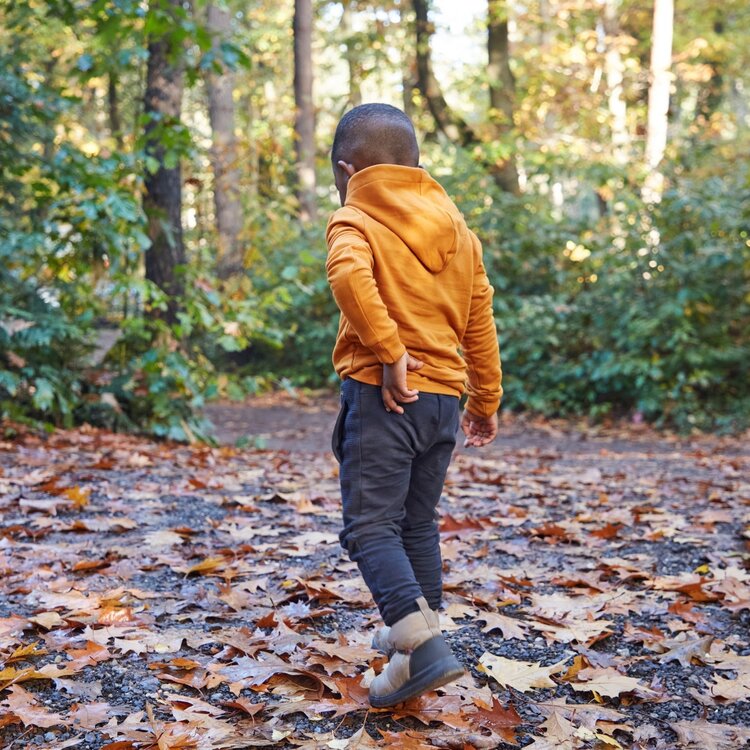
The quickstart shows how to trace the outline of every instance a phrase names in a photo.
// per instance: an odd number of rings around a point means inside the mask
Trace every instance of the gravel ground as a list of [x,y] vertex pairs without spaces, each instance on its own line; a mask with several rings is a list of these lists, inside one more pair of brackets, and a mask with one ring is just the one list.
[[[359,681],[384,660],[366,646],[378,622],[372,602],[336,541],[339,519],[336,465],[326,449],[336,403],[327,399],[303,403],[265,402],[243,409],[221,406],[212,413],[222,443],[244,438],[268,449],[188,448],[86,430],[49,437],[26,433],[0,444],[0,748],[78,748],[363,747],[481,747],[512,748],[475,713],[495,700],[517,711],[517,747],[710,748],[678,731],[680,722],[708,721],[724,736],[714,746],[731,750],[745,746],[741,730],[750,726],[750,689],[732,701],[710,694],[716,679],[741,679],[750,661],[750,581],[747,535],[750,507],[748,442],[714,438],[681,438],[619,427],[594,432],[570,425],[506,420],[501,441],[481,452],[458,451],[448,477],[442,509],[446,637],[468,672],[459,685],[395,711],[368,711]],[[485,654],[547,666],[566,661],[549,688],[505,688],[479,664]],[[643,690],[608,696],[587,691],[573,668],[611,668],[638,681]],[[555,700],[581,707],[568,743],[541,744]],[[265,679],[252,671],[271,658],[285,665]],[[482,616],[505,616],[522,631],[508,632]],[[585,710],[601,712],[596,723],[583,721]],[[739,659],[735,670],[724,667],[728,657]],[[36,653],[19,652],[36,642]]]

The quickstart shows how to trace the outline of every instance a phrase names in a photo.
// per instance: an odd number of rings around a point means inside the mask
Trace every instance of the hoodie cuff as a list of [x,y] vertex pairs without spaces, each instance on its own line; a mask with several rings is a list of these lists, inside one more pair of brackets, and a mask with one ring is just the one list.
[[469,397],[465,405],[465,409],[475,415],[481,417],[490,417],[498,411],[500,404],[500,400],[496,399],[492,401],[479,401],[474,398]]
[[372,350],[382,364],[391,365],[398,361],[406,352],[406,348],[401,342],[396,332],[391,337],[375,344],[372,348]]

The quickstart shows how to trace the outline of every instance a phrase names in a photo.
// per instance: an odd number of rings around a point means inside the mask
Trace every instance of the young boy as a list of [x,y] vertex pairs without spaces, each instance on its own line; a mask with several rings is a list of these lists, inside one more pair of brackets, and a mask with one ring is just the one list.
[[438,616],[442,592],[441,561],[436,510],[459,426],[459,399],[468,381],[468,399],[461,423],[467,446],[481,446],[493,441],[497,432],[497,412],[502,392],[497,336],[492,310],[492,290],[483,267],[480,243],[441,186],[418,166],[419,152],[413,125],[404,112],[386,104],[364,104],[346,113],[337,128],[332,149],[333,171],[342,206],[332,215],[327,228],[329,283],[342,315],[332,359],[342,383],[341,409],[333,434],[333,450],[339,462],[344,524],[340,541],[360,570],[386,625],[376,636],[373,644],[390,655],[388,666],[370,684],[370,702],[377,707],[390,706],[456,679],[464,672],[442,636]]

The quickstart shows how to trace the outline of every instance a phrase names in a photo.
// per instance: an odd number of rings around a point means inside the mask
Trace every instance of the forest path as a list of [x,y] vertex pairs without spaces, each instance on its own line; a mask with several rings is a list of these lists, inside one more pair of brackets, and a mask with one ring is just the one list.
[[[618,453],[645,453],[660,454],[676,451],[689,452],[697,450],[730,455],[750,455],[750,434],[734,437],[721,437],[709,435],[682,436],[654,430],[648,426],[623,423],[608,427],[593,427],[584,421],[552,420],[501,413],[499,434],[495,442],[475,453],[481,456],[500,457],[507,450],[525,449],[556,450],[562,453],[579,455],[603,450]],[[331,433],[338,410],[338,395],[327,391],[318,391],[311,394],[280,391],[248,399],[244,402],[224,401],[209,403],[203,413],[214,424],[213,435],[221,445],[232,445],[239,441],[249,446],[275,450],[325,452],[330,450]],[[459,439],[456,453],[466,452]]]
[[24,430],[0,443],[0,748],[127,750],[150,748],[457,748],[592,748],[738,750],[750,740],[750,580],[748,546],[750,515],[750,457],[746,440],[706,437],[687,440],[638,427],[587,429],[579,425],[503,416],[500,439],[485,450],[458,450],[449,470],[441,511],[445,599],[442,627],[467,672],[459,682],[391,710],[369,709],[366,685],[384,661],[368,644],[379,619],[360,577],[338,544],[340,509],[337,467],[328,447],[337,401],[321,395],[301,401],[276,395],[247,403],[212,406],[209,411],[224,442],[265,440],[267,450],[175,445],[85,428],[46,435]]

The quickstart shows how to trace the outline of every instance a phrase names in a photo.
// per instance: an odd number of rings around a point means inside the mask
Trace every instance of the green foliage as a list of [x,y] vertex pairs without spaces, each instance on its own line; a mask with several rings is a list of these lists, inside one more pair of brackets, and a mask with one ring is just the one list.
[[[750,384],[743,364],[750,360],[750,229],[748,172],[742,171],[696,179],[686,173],[669,175],[670,186],[657,206],[644,206],[630,175],[596,164],[577,183],[577,193],[560,212],[551,210],[548,197],[538,189],[519,198],[502,193],[470,157],[458,150],[426,148],[423,161],[457,201],[468,222],[483,240],[485,264],[496,292],[494,301],[504,367],[505,409],[530,410],[548,415],[640,418],[680,429],[740,430],[750,424]],[[253,259],[252,272],[256,293],[277,289],[280,305],[268,308],[272,327],[281,332],[280,345],[257,346],[240,371],[290,378],[296,384],[321,387],[335,381],[329,359],[337,328],[337,311],[326,286],[323,223],[304,231],[297,223],[280,221],[272,212],[257,223],[256,230],[264,239],[264,254]],[[528,179],[540,183],[550,172],[543,158]],[[605,214],[601,216],[596,191],[610,196]]]
[[51,143],[50,115],[65,110],[70,101],[33,81],[31,74],[19,64],[19,58],[0,58],[0,101],[7,103],[9,116],[4,121],[0,152],[0,349],[4,355],[0,363],[0,401],[4,413],[17,417],[27,412],[69,425],[82,393],[81,374],[94,322],[104,311],[103,298],[96,293],[97,282],[107,265],[115,271],[130,261],[145,238],[140,223],[140,210],[130,189],[121,183],[123,162],[115,157],[91,158],[70,146],[60,147],[49,157],[38,144]]
[[266,304],[268,329],[274,334],[256,342],[254,350],[250,351],[243,370],[255,376],[263,376],[269,382],[278,383],[284,378],[300,386],[317,387],[333,384],[336,378],[331,362],[331,354],[338,325],[338,312],[329,290],[325,273],[326,246],[324,218],[309,226],[303,226],[291,216],[284,217],[285,206],[277,205],[254,221],[253,232],[263,239],[263,251],[251,259],[250,273],[255,294]]
[[[175,439],[207,438],[207,426],[198,415],[206,395],[218,394],[222,380],[211,363],[223,353],[246,349],[254,337],[265,338],[264,304],[248,287],[222,289],[213,275],[208,246],[188,267],[188,290],[175,326],[166,326],[157,313],[167,306],[163,293],[140,278],[143,251],[149,246],[139,195],[138,154],[88,154],[70,142],[58,146],[52,126],[75,102],[74,98],[40,82],[18,49],[14,55],[0,55],[0,288],[0,415],[18,420],[34,419],[65,426],[83,420],[122,429],[136,429]],[[122,334],[103,365],[92,359],[101,324],[115,322]]]
[[[658,205],[644,207],[623,178],[611,172],[608,183],[613,193],[608,214],[598,219],[584,213],[579,220],[553,218],[543,202],[527,195],[520,199],[495,194],[489,180],[458,168],[444,180],[484,242],[486,265],[496,291],[495,302],[505,373],[505,408],[529,409],[551,415],[634,416],[683,429],[739,430],[750,424],[750,386],[745,367],[750,358],[750,231],[748,171],[735,169],[729,174],[697,180],[681,174],[670,175],[671,185]],[[578,186],[583,195],[594,188],[584,182]]]

